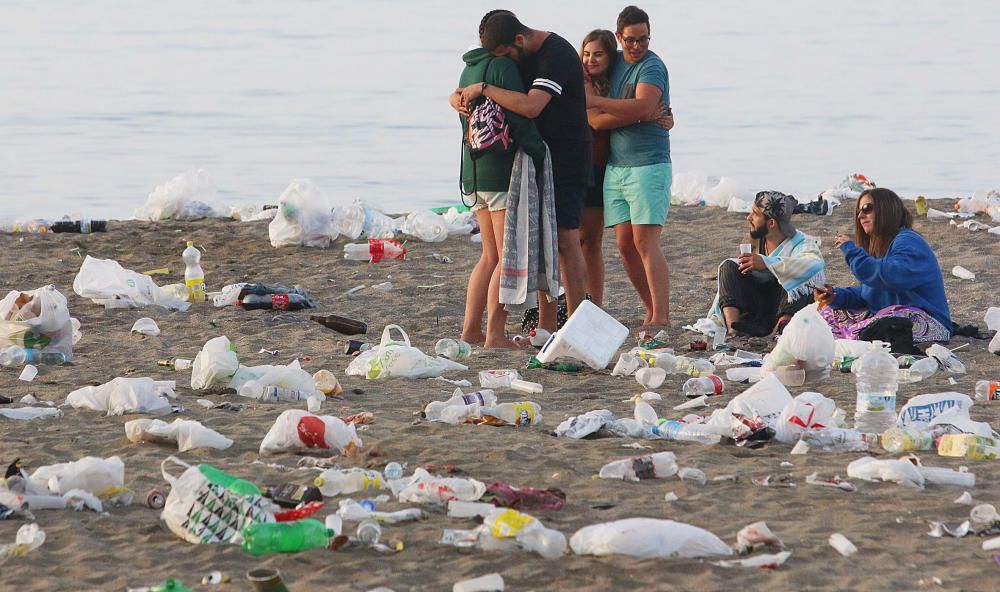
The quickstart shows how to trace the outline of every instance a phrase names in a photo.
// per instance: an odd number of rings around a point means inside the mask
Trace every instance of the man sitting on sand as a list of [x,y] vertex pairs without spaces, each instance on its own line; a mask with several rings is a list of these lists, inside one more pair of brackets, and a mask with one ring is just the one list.
[[758,193],[747,219],[750,226],[750,237],[756,241],[756,253],[742,247],[739,259],[727,259],[719,267],[717,296],[708,317],[719,323],[723,321],[730,334],[738,333],[753,336],[763,336],[780,331],[794,313],[813,301],[812,289],[825,283],[824,269],[825,263],[818,245],[814,239],[796,230],[790,220],[798,201],[793,197],[776,191],[763,191]]

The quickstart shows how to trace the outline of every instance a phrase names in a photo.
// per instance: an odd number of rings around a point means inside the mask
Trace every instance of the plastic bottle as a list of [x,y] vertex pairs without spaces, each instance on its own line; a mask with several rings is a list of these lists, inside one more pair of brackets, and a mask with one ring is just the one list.
[[242,479],[237,478],[208,464],[203,463],[198,465],[199,470],[209,482],[223,487],[235,493],[242,495],[261,495],[261,491],[256,484]]
[[286,401],[293,402],[307,399],[311,396],[316,394],[323,395],[317,391],[303,391],[284,388],[273,385],[265,385],[256,380],[250,380],[241,386],[238,392],[240,396],[253,399],[264,402],[273,402]]
[[543,369],[564,372],[579,372],[586,369],[585,365],[573,362],[543,363],[536,358],[532,357],[527,364],[527,369]]
[[995,381],[979,380],[975,386],[975,393],[974,398],[978,401],[995,401],[1000,400],[1000,381]]
[[872,348],[860,357],[851,367],[857,379],[857,403],[855,417],[855,427],[860,432],[881,434],[896,424],[896,400],[898,363],[889,351],[888,344],[875,340]]
[[898,381],[905,382],[917,382],[931,377],[939,369],[939,363],[934,357],[927,357],[911,363],[908,368],[897,370]]
[[192,302],[201,302],[206,300],[206,289],[204,273],[200,264],[201,252],[195,247],[191,241],[187,241],[187,246],[182,254],[182,259],[185,264],[185,281],[188,291],[188,299]]
[[482,415],[489,415],[498,418],[511,425],[521,426],[538,425],[542,421],[541,408],[537,403],[527,401],[512,403],[505,403],[495,406],[486,406],[481,409]]
[[864,433],[855,429],[839,428],[807,429],[800,438],[811,448],[835,453],[846,452],[854,452],[874,450],[879,446],[879,435],[874,433]]
[[380,239],[370,239],[367,244],[362,243],[344,244],[344,259],[358,261],[368,261],[372,263],[378,262],[384,259],[405,259],[406,250],[399,242]]
[[704,395],[718,395],[722,393],[724,389],[724,383],[721,378],[715,375],[711,375],[706,377],[694,378],[688,379],[683,386],[683,391],[685,396],[692,398]]
[[652,427],[649,431],[648,437],[655,438],[682,441],[697,442],[703,444],[718,444],[721,439],[720,435],[707,426],[696,424],[688,424],[680,421],[666,420],[662,420],[659,424]]
[[938,454],[942,456],[957,457],[962,457],[972,460],[995,460],[1000,452],[1000,442],[995,438],[973,434],[944,434],[938,444]]
[[191,359],[187,359],[174,357],[157,361],[158,366],[167,367],[175,371],[182,371],[191,369],[193,362]]
[[714,374],[715,368],[711,362],[705,359],[694,359],[681,356],[673,356],[666,354],[662,355],[656,357],[655,367],[663,368],[670,374],[685,374],[692,377],[706,377]]
[[449,407],[475,406],[486,407],[494,407],[497,403],[497,399],[492,389],[484,389],[473,393],[463,394],[460,388],[456,390],[452,397],[445,401],[436,401],[428,403],[424,410],[424,415],[428,420],[435,421],[440,421],[442,418],[442,412]]
[[272,294],[246,294],[236,302],[238,306],[246,310],[300,310],[308,308],[313,308],[313,303],[309,297],[298,293],[274,293]]
[[675,475],[678,471],[675,454],[671,452],[660,452],[651,454],[613,461],[603,466],[598,474],[601,479],[611,479],[637,481],[644,479],[665,478]]
[[403,466],[399,463],[394,461],[387,464],[383,472],[386,480],[391,480],[400,479],[403,475]]
[[901,428],[892,428],[883,433],[881,439],[883,448],[888,452],[895,453],[929,450],[934,448],[934,434],[922,431],[912,427],[905,427]]
[[465,359],[469,357],[471,353],[471,345],[461,340],[445,338],[439,340],[435,346],[435,353],[439,356],[452,360],[456,360]]
[[315,485],[319,487],[324,496],[344,495],[362,491],[386,489],[387,485],[378,471],[356,468],[352,469],[329,469],[322,472],[314,481]]
[[328,328],[345,335],[350,335],[363,334],[367,333],[368,326],[365,322],[336,315],[327,315],[323,316],[313,315],[308,318]]
[[254,524],[243,529],[240,534],[242,548],[251,555],[257,556],[274,553],[292,553],[314,548],[323,548],[328,547],[332,539],[336,536],[336,532],[327,528],[323,523],[313,519],[303,519],[298,521],[278,523],[262,523]]
[[63,364],[71,361],[71,357],[61,352],[43,352],[39,350],[31,348],[25,348],[15,345],[6,348],[0,351],[0,365],[8,367],[21,367],[28,363],[35,364]]
[[363,544],[371,546],[377,544],[381,534],[381,527],[375,519],[368,518],[360,522],[355,535]]
[[553,559],[562,555],[565,551],[567,545],[565,536],[557,530],[544,527],[540,521],[532,516],[512,509],[503,509],[499,508],[485,517],[482,528],[488,532],[480,535],[491,535],[495,539],[514,538],[520,547],[536,552],[546,559]]
[[544,329],[541,328],[537,328],[529,331],[529,341],[532,346],[541,348],[545,344],[551,336],[551,333]]

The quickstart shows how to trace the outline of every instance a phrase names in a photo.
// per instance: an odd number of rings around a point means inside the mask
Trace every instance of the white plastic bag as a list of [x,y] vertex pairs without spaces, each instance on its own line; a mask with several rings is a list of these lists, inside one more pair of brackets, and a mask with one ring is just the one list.
[[160,335],[160,329],[154,320],[148,317],[144,317],[137,320],[134,324],[130,332],[132,333],[136,333],[147,336],[156,336]]
[[338,449],[342,452],[350,446],[361,447],[362,440],[357,436],[354,424],[347,424],[340,419],[332,416],[317,416],[302,410],[291,409],[283,412],[276,420],[261,442],[259,451],[261,455],[301,451],[312,449]]
[[233,441],[193,420],[177,419],[170,424],[158,419],[138,419],[127,422],[124,427],[127,438],[132,442],[177,443],[180,453],[196,448],[212,448],[224,451],[232,445]]
[[44,352],[59,352],[71,359],[74,329],[73,320],[69,314],[67,302],[65,298],[52,284],[29,292],[10,291],[0,302],[0,350],[12,345],[16,345],[29,349],[39,349]]
[[29,420],[43,417],[56,416],[62,414],[61,410],[51,407],[23,407],[19,408],[0,408],[0,416],[15,420]]
[[289,246],[287,245],[326,248],[331,240],[331,209],[326,195],[318,186],[308,179],[298,179],[292,181],[279,198],[278,213],[269,225],[269,237],[273,247]]
[[569,418],[565,420],[556,427],[555,432],[556,436],[561,437],[567,437],[577,439],[581,439],[598,431],[606,425],[616,420],[613,413],[605,409],[593,410],[581,415]]
[[136,214],[136,218],[153,221],[168,219],[191,220],[209,217],[229,217],[229,211],[216,204],[216,187],[211,181],[207,172],[200,168],[187,171],[175,177],[168,182],[157,186],[149,195],[145,204]]
[[376,207],[372,205],[359,200],[355,203],[363,207],[365,218],[363,226],[363,237],[369,239],[393,239],[396,231],[396,225],[394,220]]
[[36,485],[58,495],[64,494],[74,489],[80,489],[91,493],[99,497],[114,493],[124,486],[124,463],[117,455],[108,458],[86,457],[76,461],[39,467],[30,476],[30,480]]
[[577,555],[595,555],[599,556],[617,554],[643,558],[695,558],[733,555],[733,549],[712,533],[696,526],[674,521],[649,518],[631,518],[591,525],[578,530],[570,539],[570,546]]
[[707,424],[721,435],[733,438],[737,438],[750,429],[733,415],[738,414],[752,419],[758,417],[769,426],[776,429],[779,418],[786,406],[792,402],[792,397],[786,388],[775,375],[770,374],[731,400],[725,408],[714,411]]
[[911,427],[926,431],[937,416],[956,408],[964,412],[966,419],[973,402],[969,396],[958,392],[944,392],[919,395],[909,399],[899,412],[897,421],[897,425],[901,427]]
[[944,346],[934,343],[925,352],[928,356],[936,359],[939,363],[940,369],[950,374],[966,374],[966,368],[957,355]]
[[342,235],[351,240],[357,240],[362,234],[364,230],[365,214],[365,209],[358,201],[349,205],[343,206],[338,206],[332,210],[331,219],[331,236]]
[[262,387],[269,386],[276,386],[281,388],[299,391],[315,391],[315,382],[312,376],[302,369],[298,360],[293,360],[289,365],[265,365],[249,367],[241,365],[230,381],[229,386],[238,392],[247,384],[252,382]]
[[775,427],[777,440],[784,443],[791,444],[797,441],[806,429],[820,429],[828,427],[837,427],[836,411],[837,407],[835,402],[819,393],[813,392],[804,392],[797,396],[789,403],[784,408]]
[[175,396],[172,390],[166,385],[147,377],[137,378],[118,377],[109,382],[99,386],[87,386],[76,390],[67,395],[65,403],[73,407],[106,412],[108,416],[112,416],[135,413],[145,413],[160,415],[169,413],[172,407],[168,398]]
[[[363,376],[370,380],[381,380],[391,378],[429,378],[439,376],[446,372],[467,370],[466,366],[442,357],[430,357],[417,348],[411,346],[408,336],[402,328],[397,325],[387,325],[384,329],[380,345],[364,352],[353,360],[344,372],[348,375]],[[395,328],[402,337],[401,341],[393,340],[391,333]]]
[[169,309],[185,311],[190,307],[190,303],[171,294],[155,284],[151,277],[124,268],[116,261],[109,259],[96,259],[88,255],[85,259],[73,283],[74,293],[109,308],[141,307],[154,305]]
[[819,372],[828,373],[834,357],[835,347],[835,339],[829,326],[819,313],[816,305],[810,305],[802,309],[793,316],[783,331],[773,351],[765,356],[762,366],[762,374],[773,371],[779,367],[799,363],[809,372]]
[[35,523],[22,525],[18,530],[13,543],[0,545],[0,565],[9,558],[20,557],[40,547],[45,541],[46,536],[44,531]]
[[230,380],[240,367],[235,347],[226,336],[220,336],[209,340],[195,358],[192,365],[191,386],[194,390],[208,390],[227,386]]
[[862,479],[868,481],[878,480],[895,482],[916,489],[923,489],[925,480],[918,468],[906,460],[882,459],[877,459],[873,457],[864,457],[851,462],[846,469],[849,477]]
[[704,192],[703,197],[706,205],[727,208],[733,199],[738,199],[739,189],[736,183],[730,178],[721,176],[717,184]]
[[411,213],[406,216],[401,227],[401,231],[405,234],[413,237],[425,242],[440,242],[446,240],[449,233],[448,224],[441,216],[429,211],[417,211]]
[[423,468],[417,468],[411,477],[397,480],[390,482],[390,487],[400,503],[437,504],[447,505],[452,500],[471,502],[479,500],[486,493],[486,485],[476,479],[457,477],[439,477],[431,474]]

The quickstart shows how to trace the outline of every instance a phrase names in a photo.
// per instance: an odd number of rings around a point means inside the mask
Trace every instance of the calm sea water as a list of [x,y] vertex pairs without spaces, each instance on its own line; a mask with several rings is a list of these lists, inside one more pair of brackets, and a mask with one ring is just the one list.
[[[0,216],[57,216],[64,214],[129,217],[155,186],[191,167],[207,168],[226,203],[273,203],[291,178],[311,177],[337,202],[363,197],[393,211],[457,202],[459,124],[446,99],[461,71],[460,54],[475,42],[479,19],[493,4],[478,2],[367,0],[363,2],[265,1],[155,2],[0,1]],[[959,2],[871,2],[859,0],[833,3],[772,1],[649,3],[654,50],[669,64],[676,126],[672,134],[674,170],[732,177],[747,193],[770,187],[810,197],[855,170],[905,194],[960,195],[1000,186],[1000,79],[995,72],[1000,53],[1000,12],[990,0]],[[593,0],[567,2],[508,2],[527,25],[558,32],[575,44],[593,27],[613,28],[619,5]]]

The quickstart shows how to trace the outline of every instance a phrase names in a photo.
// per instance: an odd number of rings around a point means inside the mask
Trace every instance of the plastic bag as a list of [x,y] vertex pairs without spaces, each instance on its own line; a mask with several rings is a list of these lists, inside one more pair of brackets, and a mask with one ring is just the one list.
[[235,347],[226,336],[221,336],[209,340],[195,358],[192,365],[191,388],[195,390],[208,390],[227,386],[230,380],[240,367]]
[[835,339],[829,326],[819,313],[816,305],[811,305],[802,309],[794,315],[785,328],[772,352],[765,357],[762,366],[762,373],[772,372],[779,367],[798,363],[808,372],[828,373],[834,357],[835,347]]
[[848,476],[869,481],[879,480],[896,482],[917,489],[923,489],[925,480],[918,468],[906,460],[878,459],[871,457],[863,457],[850,463],[847,468]]
[[737,185],[731,178],[725,177],[720,177],[718,183],[713,187],[704,192],[703,197],[705,205],[727,208],[732,200],[738,198],[739,189]]
[[209,217],[229,217],[229,211],[216,204],[216,188],[209,178],[207,171],[199,168],[187,171],[175,177],[168,182],[157,186],[149,195],[146,202],[136,214],[136,218],[144,220],[157,221],[166,219],[191,220]]
[[46,536],[44,531],[35,523],[21,525],[16,534],[14,543],[0,545],[0,565],[9,558],[20,557],[40,547],[45,541]]
[[64,494],[74,489],[80,489],[91,493],[99,497],[115,493],[124,487],[124,463],[117,455],[108,458],[86,457],[76,461],[39,467],[30,476],[31,482],[38,486],[58,495]]
[[751,418],[758,417],[769,426],[776,429],[782,412],[792,401],[791,395],[777,377],[772,374],[765,377],[742,393],[732,399],[725,408],[714,411],[707,424],[723,436],[738,438],[750,429],[733,416],[737,414]]
[[124,268],[116,261],[109,259],[96,259],[88,255],[85,259],[73,283],[74,292],[81,297],[89,299],[108,308],[140,307],[154,305],[169,309],[185,311],[190,307],[190,302],[174,296],[155,284],[151,277]]
[[955,408],[961,409],[968,418],[968,411],[973,405],[972,399],[967,395],[956,392],[945,392],[920,395],[910,398],[900,410],[898,416],[897,425],[901,427],[911,427],[926,431],[937,416]]
[[577,531],[570,539],[570,546],[577,555],[608,555],[617,554],[643,558],[695,558],[733,555],[733,549],[712,533],[696,526],[674,521],[649,518],[631,518],[587,526]]
[[957,355],[944,346],[934,343],[924,352],[930,357],[935,358],[938,362],[941,369],[950,374],[966,374],[966,368]]
[[323,191],[309,179],[299,179],[292,181],[279,198],[278,213],[269,225],[269,236],[272,246],[277,247],[292,245],[326,248],[336,235],[331,236],[331,211],[328,199]]
[[65,354],[68,360],[72,358],[72,347],[74,343],[74,320],[70,317],[66,299],[52,284],[29,292],[10,291],[0,302],[0,350],[13,344],[29,349],[39,349],[43,352],[57,352]]
[[394,220],[377,208],[360,200],[355,203],[362,206],[364,210],[364,219],[362,236],[369,239],[393,239],[395,235],[396,229]]
[[0,408],[0,416],[15,420],[29,420],[44,417],[61,415],[62,413],[60,409],[49,407],[23,407],[14,409]]
[[[381,380],[391,378],[427,378],[439,376],[446,372],[467,370],[466,366],[442,357],[430,357],[417,348],[411,346],[408,336],[404,330],[397,325],[387,325],[384,329],[380,345],[362,353],[351,362],[345,371],[346,375],[364,376],[370,380]],[[390,333],[395,328],[402,337],[401,341],[394,341]]]
[[957,431],[962,433],[994,438],[1000,437],[992,428],[990,424],[985,422],[979,422],[972,420],[969,416],[968,410],[960,407],[953,407],[936,416],[930,423],[929,429],[944,427],[953,433]]
[[556,427],[555,432],[556,436],[578,439],[584,438],[598,431],[611,422],[616,421],[613,413],[605,409],[593,410],[581,415],[569,418],[565,420]]
[[345,424],[341,419],[331,416],[317,416],[302,410],[292,409],[283,412],[276,420],[261,442],[259,450],[260,455],[302,451],[313,449],[327,449],[334,448],[343,451],[351,446],[361,447],[362,442],[356,433],[355,424]]
[[156,336],[160,335],[160,330],[156,323],[152,318],[144,317],[137,320],[134,324],[130,332],[148,336]]
[[262,386],[276,386],[282,388],[299,391],[315,391],[315,382],[312,376],[302,369],[298,360],[294,360],[289,365],[265,365],[250,367],[240,366],[228,385],[238,392],[247,384],[252,382]]
[[233,441],[193,420],[177,419],[170,424],[158,419],[140,419],[127,422],[124,427],[127,438],[132,442],[177,443],[180,453],[196,448],[210,448],[225,450],[232,445]]
[[171,388],[150,378],[132,378],[118,377],[109,382],[99,386],[87,386],[76,390],[67,395],[65,403],[73,407],[106,412],[108,416],[112,416],[135,413],[148,413],[156,415],[167,414],[171,409],[171,404],[167,397],[175,397]]
[[828,427],[837,427],[837,407],[835,402],[819,393],[813,392],[804,392],[797,396],[789,403],[784,408],[775,427],[777,440],[789,444],[795,443],[806,429],[820,429]]
[[[270,503],[260,495],[242,495],[217,484],[210,482],[197,466],[191,466],[171,455],[160,464],[163,478],[170,483],[171,489],[166,499],[161,518],[175,535],[189,542],[197,544],[227,543],[245,527],[258,523],[274,522],[274,515],[269,511]],[[172,463],[186,468],[179,478],[167,473],[167,463]]]
[[449,233],[448,224],[442,217],[429,211],[418,211],[410,213],[406,216],[401,227],[401,231],[405,234],[426,242],[440,242],[446,240]]
[[486,484],[471,478],[449,477],[440,477],[432,475],[423,468],[417,468],[411,477],[397,480],[390,482],[390,487],[400,503],[437,504],[447,505],[452,500],[471,502],[479,500],[486,493]]

